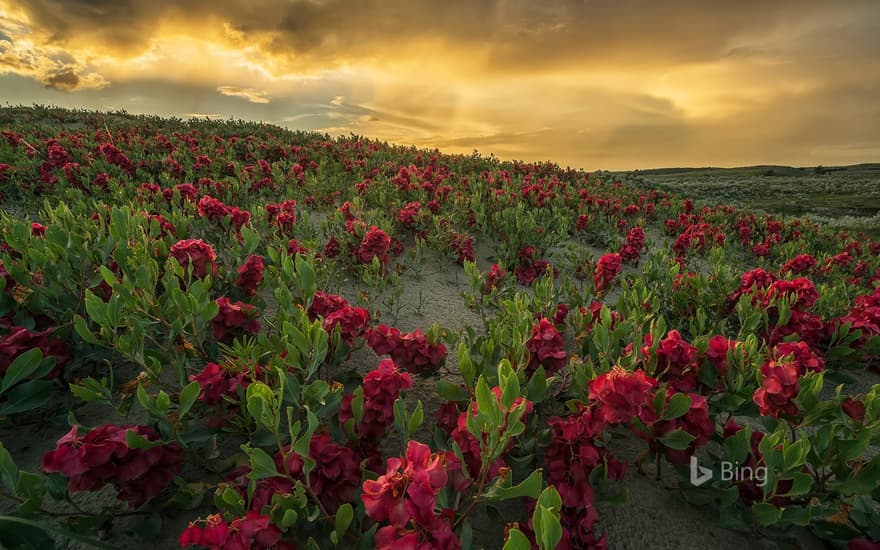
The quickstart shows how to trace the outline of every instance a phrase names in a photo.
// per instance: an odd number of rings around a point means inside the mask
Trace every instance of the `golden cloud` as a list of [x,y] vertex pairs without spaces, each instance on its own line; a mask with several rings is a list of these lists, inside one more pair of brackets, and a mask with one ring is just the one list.
[[880,111],[878,49],[880,1],[852,0],[844,4],[813,0],[775,0],[754,4],[745,2],[570,0],[535,2],[531,0],[361,0],[157,0],[147,3],[136,0],[33,0],[13,7],[9,0],[0,0],[0,73],[24,76],[54,89],[79,93],[98,88],[116,104],[127,100],[113,96],[130,82],[185,94],[190,112],[205,109],[231,117],[250,112],[261,119],[344,134],[354,132],[379,138],[469,152],[476,146],[498,154],[605,167],[754,162],[804,162],[829,164],[867,152],[880,153],[880,127],[864,123]]
[[243,98],[252,103],[264,104],[270,102],[270,99],[265,91],[252,88],[243,88],[235,86],[218,86],[216,89],[220,94],[233,97]]

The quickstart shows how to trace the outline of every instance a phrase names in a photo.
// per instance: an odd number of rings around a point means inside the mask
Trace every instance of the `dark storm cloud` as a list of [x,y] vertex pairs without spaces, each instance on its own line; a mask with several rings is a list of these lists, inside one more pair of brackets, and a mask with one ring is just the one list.
[[47,88],[52,88],[60,90],[69,91],[76,89],[80,83],[80,78],[73,70],[65,70],[60,72],[54,73],[49,75],[45,78],[44,83]]
[[843,10],[864,12],[866,23],[879,13],[876,1],[856,0],[840,3],[810,0],[715,2],[688,0],[661,2],[651,0],[574,0],[550,2],[527,0],[453,0],[442,2],[423,0],[292,0],[180,0],[71,0],[31,0],[23,6],[34,25],[59,42],[92,41],[127,54],[145,49],[160,26],[219,26],[226,23],[240,33],[241,42],[259,41],[270,55],[322,64],[339,58],[355,59],[391,49],[401,50],[409,42],[420,39],[438,39],[457,49],[488,46],[488,67],[500,71],[540,70],[559,66],[624,63],[647,64],[716,59],[743,49],[735,40],[744,33],[773,32],[806,20],[820,20]]

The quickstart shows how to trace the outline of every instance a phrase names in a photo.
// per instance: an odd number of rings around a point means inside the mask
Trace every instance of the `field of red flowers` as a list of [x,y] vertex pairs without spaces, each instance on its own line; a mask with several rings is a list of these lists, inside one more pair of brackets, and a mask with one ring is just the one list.
[[199,548],[561,549],[651,547],[880,548],[880,244],[805,220],[758,215],[726,205],[710,205],[583,171],[391,146],[355,136],[339,139],[242,122],[188,121],[38,108],[5,108],[0,116],[0,547]]

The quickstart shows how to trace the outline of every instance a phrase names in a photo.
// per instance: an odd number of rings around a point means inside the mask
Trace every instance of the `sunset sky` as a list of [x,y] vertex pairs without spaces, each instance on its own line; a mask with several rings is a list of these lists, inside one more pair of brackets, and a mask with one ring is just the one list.
[[808,165],[880,161],[880,0],[723,1],[591,0],[557,2],[530,0],[62,0],[0,0],[0,103],[34,103],[179,116],[215,116],[260,120],[292,128],[343,134],[351,133],[467,154],[474,149],[501,157],[552,161],[588,169],[628,169],[668,166],[727,166],[770,163]]

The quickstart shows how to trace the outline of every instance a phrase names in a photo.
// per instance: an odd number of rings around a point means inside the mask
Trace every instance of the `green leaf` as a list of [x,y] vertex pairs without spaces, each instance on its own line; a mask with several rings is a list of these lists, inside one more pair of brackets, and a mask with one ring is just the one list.
[[781,521],[804,527],[809,526],[812,518],[811,509],[808,507],[787,507],[782,511]]
[[675,450],[685,450],[695,438],[694,436],[679,428],[674,430],[657,439],[666,446]]
[[55,548],[55,542],[46,532],[41,525],[25,519],[26,523],[22,523],[16,521],[24,518],[14,518],[7,516],[0,516],[0,547],[10,550],[42,550],[46,549],[50,550]]
[[301,398],[304,403],[314,408],[319,408],[325,403],[325,399],[329,391],[329,384],[323,380],[316,380],[311,383],[303,387],[301,393]]
[[34,380],[17,386],[5,394],[7,401],[0,408],[0,416],[6,416],[39,408],[49,402],[53,394],[54,382],[46,380]]
[[2,443],[0,441],[0,478],[9,490],[14,493],[18,484],[19,474],[18,468],[11,455]]
[[98,340],[89,328],[85,319],[76,313],[73,320],[75,331],[83,341],[89,344],[98,344]]
[[514,528],[509,530],[507,535],[507,539],[502,550],[531,550],[531,544],[527,537],[518,529]]
[[477,382],[475,395],[476,394],[478,414],[484,414],[488,418],[493,419],[493,426],[498,424],[500,413],[498,409],[498,402],[494,394],[486,383],[485,379],[481,376]]
[[418,400],[415,409],[408,419],[407,428],[407,433],[410,437],[421,426],[424,420],[424,413],[423,406],[421,400]]
[[437,392],[439,396],[448,401],[456,401],[456,402],[468,400],[470,396],[466,390],[459,385],[448,381],[448,380],[441,379],[437,383]]
[[790,478],[793,482],[792,487],[788,492],[779,496],[798,496],[808,494],[812,486],[813,478],[809,475],[801,472],[793,473]]
[[161,440],[150,440],[138,434],[133,430],[126,430],[126,444],[129,449],[149,449],[163,445],[165,442]]
[[551,486],[545,489],[538,498],[532,517],[536,541],[540,550],[550,550],[555,549],[562,537],[562,528],[559,516],[561,505],[561,497],[555,488]]
[[243,445],[242,448],[249,456],[251,471],[248,475],[248,478],[255,481],[277,475],[278,473],[275,463],[272,457],[262,449],[258,447],[250,447],[247,445]]
[[666,411],[663,416],[663,420],[672,420],[680,417],[686,414],[690,408],[691,404],[691,399],[687,394],[681,393],[676,393],[671,396],[667,405]]
[[179,397],[178,412],[178,419],[182,419],[189,411],[200,395],[201,389],[197,381],[193,381],[181,390]]
[[20,517],[12,516],[0,516],[0,545],[9,550],[51,550],[55,548],[54,541],[46,535],[45,531],[53,532],[63,538],[69,539],[83,543],[89,547],[105,550],[117,550],[117,547],[72,531]]
[[737,464],[744,464],[749,454],[750,444],[750,434],[748,429],[743,429],[738,432],[724,441],[725,457],[731,462]]
[[338,541],[342,540],[352,521],[353,517],[353,506],[349,503],[345,503],[340,506],[335,515],[334,521],[335,525],[334,531]]
[[751,509],[755,520],[762,526],[769,526],[778,522],[781,516],[781,512],[779,508],[769,503],[755,503]]
[[525,389],[525,394],[526,398],[535,403],[543,402],[547,395],[547,377],[543,366],[539,366],[537,370],[532,375]]
[[4,393],[10,388],[28,377],[38,369],[42,360],[42,351],[38,348],[33,348],[23,353],[16,358],[8,368],[3,376],[2,383],[0,386],[0,394]]
[[497,485],[490,486],[483,495],[482,500],[491,501],[495,501],[523,497],[536,498],[540,495],[543,486],[542,473],[542,469],[532,471],[527,478],[517,485],[510,487],[504,487]]

